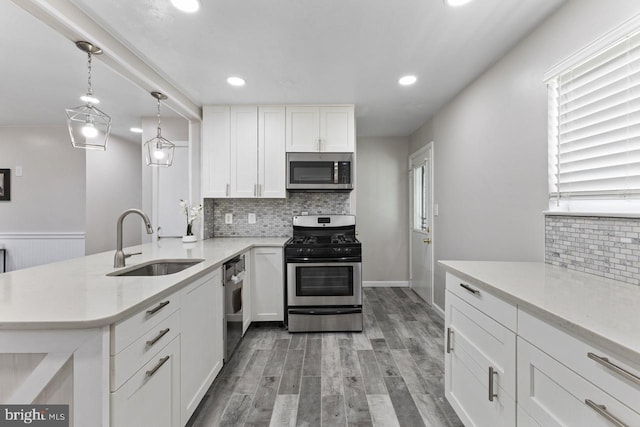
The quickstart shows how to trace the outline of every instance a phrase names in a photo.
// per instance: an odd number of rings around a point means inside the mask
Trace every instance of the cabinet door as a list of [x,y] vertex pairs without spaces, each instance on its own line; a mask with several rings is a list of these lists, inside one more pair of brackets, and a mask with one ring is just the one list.
[[355,146],[355,133],[354,106],[330,106],[328,107],[321,107],[320,112],[320,150],[326,152],[354,152]]
[[[640,426],[640,415],[637,408],[630,408],[617,400],[601,389],[577,374],[522,338],[518,338],[518,403],[537,424],[547,427],[574,426],[604,427],[616,425]],[[611,424],[606,417],[614,417],[623,424]]]
[[253,249],[252,294],[253,321],[284,321],[284,287],[283,264],[283,255],[282,248],[276,247],[271,248],[257,248]]
[[182,306],[181,311],[182,323],[181,349],[182,415],[183,424],[187,422],[207,390],[222,367],[223,355],[223,308],[222,304],[224,297],[220,269],[202,278],[189,285],[182,290]]
[[516,418],[515,393],[516,360],[515,355],[516,338],[514,333],[448,291],[446,297],[446,317],[445,395],[464,424],[468,426],[514,426]]
[[257,189],[258,179],[257,175],[258,165],[258,118],[257,107],[253,106],[243,106],[241,107],[231,107],[230,114],[231,126],[230,130],[231,150],[231,196],[238,198],[250,198],[257,197]]
[[230,176],[231,172],[230,165],[230,108],[217,106],[203,106],[203,112],[202,135],[202,197],[221,198],[230,196]]
[[151,361],[146,364],[119,389],[111,395],[111,423],[112,427],[134,426],[177,427],[181,425],[180,402],[180,337],[178,336],[163,348]]
[[320,108],[315,106],[286,106],[286,152],[311,152],[320,150],[319,141],[320,143]]
[[259,197],[266,198],[286,198],[286,176],[285,131],[285,107],[260,107],[259,112],[258,159],[259,157],[258,170],[259,177],[258,182],[259,187],[258,191]]

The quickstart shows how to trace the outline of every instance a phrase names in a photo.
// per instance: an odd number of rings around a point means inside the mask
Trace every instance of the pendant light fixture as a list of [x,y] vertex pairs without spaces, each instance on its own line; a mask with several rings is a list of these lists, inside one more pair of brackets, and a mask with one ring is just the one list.
[[175,145],[166,139],[161,134],[160,105],[162,100],[166,100],[167,96],[159,92],[151,92],[152,96],[157,99],[157,136],[145,142],[144,147],[145,156],[147,165],[152,166],[162,166],[166,167],[171,166],[173,160]]
[[87,149],[105,150],[109,135],[111,126],[111,117],[106,114],[94,105],[99,103],[99,100],[93,95],[91,74],[92,68],[92,56],[102,54],[102,49],[86,41],[79,41],[75,43],[79,49],[87,53],[88,57],[88,89],[86,94],[80,98],[85,104],[77,107],[65,110],[66,112],[68,129],[73,147]]

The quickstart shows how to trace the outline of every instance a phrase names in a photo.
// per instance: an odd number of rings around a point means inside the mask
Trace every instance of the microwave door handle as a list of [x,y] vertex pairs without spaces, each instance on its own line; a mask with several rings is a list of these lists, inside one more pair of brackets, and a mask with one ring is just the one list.
[[339,182],[339,162],[335,161],[337,162],[334,162],[334,173],[333,182],[334,184],[338,184]]

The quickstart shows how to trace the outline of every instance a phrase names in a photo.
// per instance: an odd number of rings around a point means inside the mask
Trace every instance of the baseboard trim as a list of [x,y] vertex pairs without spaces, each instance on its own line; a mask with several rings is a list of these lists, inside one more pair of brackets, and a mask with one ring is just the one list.
[[407,281],[363,281],[362,284],[363,287],[409,287],[409,282]]
[[434,303],[431,306],[438,315],[440,315],[440,317],[444,319],[445,318],[445,314],[444,310],[439,307],[439,306]]

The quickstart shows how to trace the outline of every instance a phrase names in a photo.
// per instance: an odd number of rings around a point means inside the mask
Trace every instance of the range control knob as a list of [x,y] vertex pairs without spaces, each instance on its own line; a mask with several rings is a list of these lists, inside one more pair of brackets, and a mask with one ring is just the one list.
[[315,251],[311,248],[307,248],[306,251],[307,254],[313,253]]
[[333,248],[333,251],[337,253],[341,253],[342,252],[342,248]]

